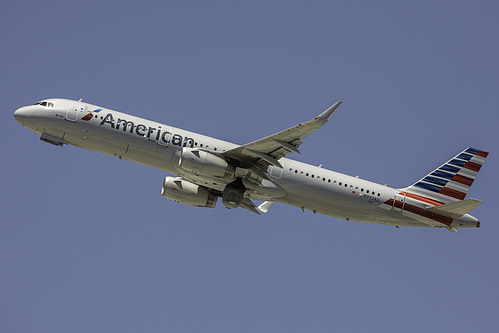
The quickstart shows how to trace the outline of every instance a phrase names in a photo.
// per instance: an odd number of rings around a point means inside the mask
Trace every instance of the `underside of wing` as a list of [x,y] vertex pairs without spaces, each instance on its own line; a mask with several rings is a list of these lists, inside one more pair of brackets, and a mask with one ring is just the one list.
[[342,102],[337,102],[314,119],[256,141],[249,143],[228,151],[223,154],[227,158],[236,160],[244,166],[253,166],[264,171],[271,165],[278,167],[282,167],[278,160],[291,152],[300,153],[298,147],[303,143],[303,139],[325,124]]

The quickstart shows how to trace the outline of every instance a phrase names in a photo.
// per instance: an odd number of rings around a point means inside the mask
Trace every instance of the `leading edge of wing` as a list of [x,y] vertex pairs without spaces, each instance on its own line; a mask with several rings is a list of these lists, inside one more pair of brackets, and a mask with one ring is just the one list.
[[236,159],[241,162],[255,165],[258,164],[262,169],[266,169],[269,165],[273,165],[277,167],[282,167],[278,160],[291,152],[300,153],[298,147],[303,143],[302,139],[306,137],[324,125],[341,104],[342,102],[338,101],[315,118],[309,121],[297,125],[288,129],[255,141],[224,152],[223,155],[227,157]]

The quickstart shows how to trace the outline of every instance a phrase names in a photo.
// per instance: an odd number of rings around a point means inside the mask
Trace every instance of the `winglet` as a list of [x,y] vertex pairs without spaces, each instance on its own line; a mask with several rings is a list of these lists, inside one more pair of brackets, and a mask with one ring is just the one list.
[[267,213],[269,209],[270,209],[274,202],[272,201],[266,201],[264,202],[258,206],[258,209],[260,212]]
[[317,115],[316,119],[321,119],[325,121],[328,121],[329,119],[336,110],[342,103],[343,102],[339,101],[337,102],[322,113],[318,116]]

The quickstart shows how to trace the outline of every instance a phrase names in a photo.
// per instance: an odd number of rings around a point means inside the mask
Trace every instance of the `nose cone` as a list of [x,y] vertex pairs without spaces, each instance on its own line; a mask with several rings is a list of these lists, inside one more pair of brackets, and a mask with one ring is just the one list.
[[14,116],[15,118],[20,124],[25,125],[27,119],[28,119],[32,117],[32,111],[29,105],[25,107],[22,107],[18,109],[14,112]]

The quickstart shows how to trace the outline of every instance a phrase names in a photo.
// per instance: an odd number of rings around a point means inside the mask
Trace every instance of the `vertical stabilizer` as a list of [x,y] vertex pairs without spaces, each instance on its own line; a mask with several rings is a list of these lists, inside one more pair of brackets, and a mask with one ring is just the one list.
[[413,193],[439,201],[443,203],[456,202],[454,201],[464,200],[476,176],[489,153],[484,151],[471,148],[467,148],[450,160],[408,188],[404,189],[405,192]]

